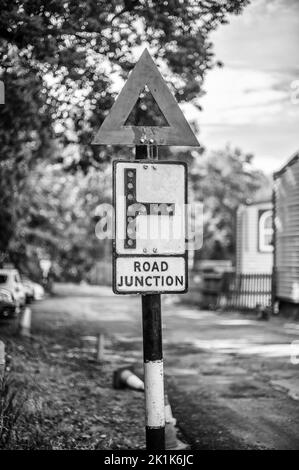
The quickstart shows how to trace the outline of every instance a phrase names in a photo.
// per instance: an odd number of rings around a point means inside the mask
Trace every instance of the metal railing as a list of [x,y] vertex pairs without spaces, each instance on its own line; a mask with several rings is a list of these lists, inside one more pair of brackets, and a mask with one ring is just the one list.
[[258,307],[256,306],[266,307],[271,305],[272,281],[272,275],[263,273],[243,274],[239,274],[225,273],[222,278],[221,289],[218,298],[218,305],[225,308],[244,309],[250,309]]

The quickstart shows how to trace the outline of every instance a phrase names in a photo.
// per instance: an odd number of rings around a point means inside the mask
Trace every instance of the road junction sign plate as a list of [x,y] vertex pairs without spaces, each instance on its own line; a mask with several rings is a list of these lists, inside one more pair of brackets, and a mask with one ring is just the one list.
[[116,160],[113,164],[113,187],[115,218],[115,236],[113,246],[113,291],[118,294],[139,293],[148,293],[187,292],[186,217],[187,191],[187,170],[185,162],[169,161],[134,161]]

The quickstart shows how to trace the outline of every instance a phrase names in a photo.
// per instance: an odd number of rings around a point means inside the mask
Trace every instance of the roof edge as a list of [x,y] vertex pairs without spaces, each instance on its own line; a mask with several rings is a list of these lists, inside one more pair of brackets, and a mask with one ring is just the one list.
[[275,179],[279,177],[285,172],[288,167],[292,165],[299,160],[299,152],[297,152],[291,156],[288,160],[282,167],[281,169],[273,173],[273,178]]

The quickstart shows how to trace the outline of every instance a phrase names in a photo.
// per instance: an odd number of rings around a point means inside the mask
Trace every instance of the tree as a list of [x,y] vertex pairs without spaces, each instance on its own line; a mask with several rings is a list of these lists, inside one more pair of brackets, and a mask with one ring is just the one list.
[[[86,175],[80,168],[74,173],[66,172],[62,163],[54,163],[40,162],[26,182],[25,195],[22,199],[20,208],[27,216],[20,217],[17,229],[10,246],[13,260],[17,262],[23,271],[33,273],[38,277],[40,273],[36,268],[39,255],[43,252],[50,256],[53,261],[53,270],[57,278],[70,281],[79,281],[86,278],[97,260],[103,259],[107,262],[106,242],[98,239],[95,233],[97,208],[100,203],[111,202],[111,165],[107,165],[106,169],[90,167]],[[271,182],[262,172],[254,168],[252,155],[227,147],[221,151],[201,154],[201,158],[193,158],[189,151],[178,151],[176,158],[189,163],[189,177],[190,200],[202,201],[204,211],[204,245],[195,255],[195,259],[230,259],[234,262],[235,250],[235,222],[236,210],[240,204],[252,201],[257,196],[264,198],[271,196]],[[175,157],[165,152],[165,156]]]
[[95,233],[96,221],[96,209],[100,202],[111,202],[111,168],[107,168],[105,172],[91,168],[86,176],[80,169],[75,174],[65,172],[61,164],[48,164],[41,161],[27,180],[25,194],[21,202],[21,208],[25,209],[26,217],[20,217],[15,235],[10,242],[11,260],[16,263],[22,271],[38,279],[40,275],[38,259],[47,255],[53,262],[52,271],[56,278],[75,281],[81,280],[92,267],[95,261],[102,258],[105,247],[97,238]]
[[221,23],[225,23],[228,13],[240,13],[249,0],[228,0],[224,3],[213,0],[167,0],[162,2],[151,0],[66,0],[0,0],[0,53],[1,57],[0,78],[6,84],[6,104],[0,107],[0,140],[1,144],[0,185],[1,218],[0,227],[0,250],[5,251],[15,234],[20,216],[27,217],[28,209],[21,203],[26,186],[26,179],[39,159],[55,162],[52,145],[64,148],[74,142],[79,147],[78,157],[68,164],[70,170],[81,169],[85,172],[99,161],[107,161],[110,157],[109,151],[92,148],[90,144],[94,131],[102,122],[115,97],[112,86],[115,73],[126,78],[135,62],[136,48],[148,44],[166,73],[179,101],[190,101],[201,92],[205,73],[214,63],[209,33]]
[[203,201],[204,219],[204,241],[202,250],[197,253],[197,257],[209,259],[234,259],[235,253],[235,238],[236,232],[235,227],[236,211],[239,205],[252,201],[257,193],[263,192],[266,197],[271,197],[271,181],[263,172],[255,169],[253,165],[253,156],[228,146],[223,150],[213,152],[196,161],[191,176],[196,200]]

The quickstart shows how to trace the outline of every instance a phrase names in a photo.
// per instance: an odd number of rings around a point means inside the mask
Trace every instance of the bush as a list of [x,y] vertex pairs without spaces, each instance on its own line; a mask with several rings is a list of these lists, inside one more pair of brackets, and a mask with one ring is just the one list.
[[21,414],[21,412],[25,399],[21,395],[18,390],[15,381],[10,377],[4,376],[4,378],[1,382],[0,387],[0,449],[8,449],[13,439],[15,427],[18,420]]

